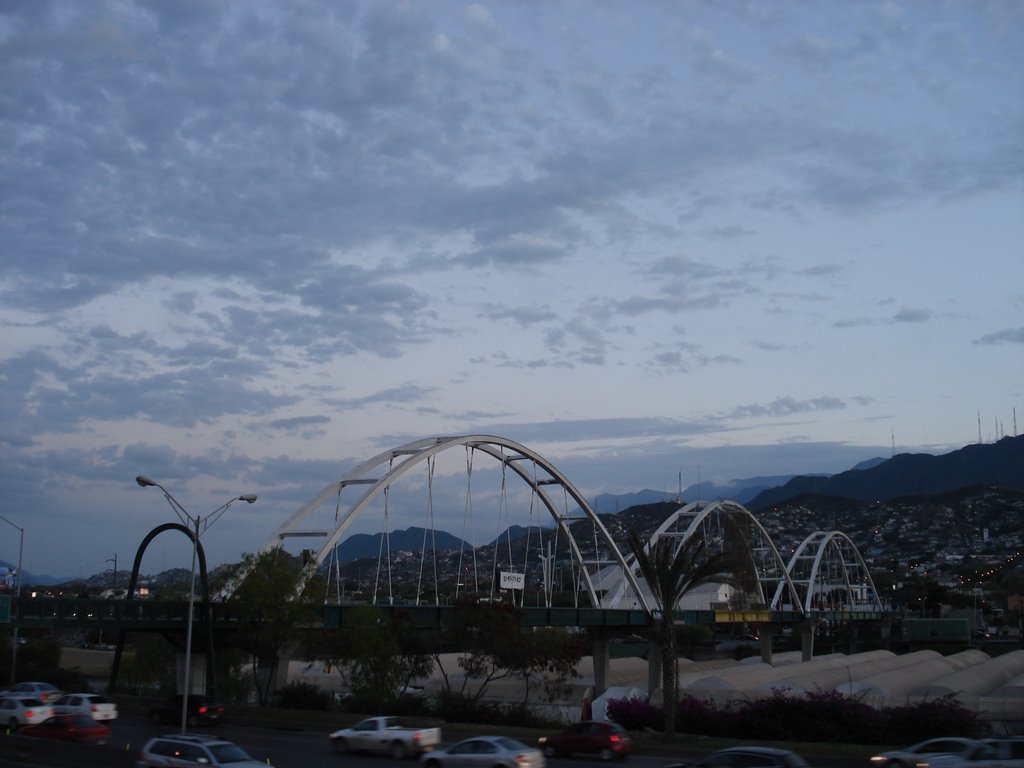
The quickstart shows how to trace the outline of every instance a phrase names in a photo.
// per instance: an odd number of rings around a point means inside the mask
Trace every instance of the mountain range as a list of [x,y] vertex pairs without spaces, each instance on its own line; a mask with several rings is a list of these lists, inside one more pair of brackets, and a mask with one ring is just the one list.
[[944,455],[918,454],[899,454],[867,468],[857,468],[830,476],[796,476],[783,485],[761,491],[746,505],[754,512],[802,495],[813,494],[867,501],[886,501],[901,497],[918,495],[925,496],[941,494],[971,486],[992,486],[1024,491],[1024,436],[1004,438],[993,444],[973,444]]

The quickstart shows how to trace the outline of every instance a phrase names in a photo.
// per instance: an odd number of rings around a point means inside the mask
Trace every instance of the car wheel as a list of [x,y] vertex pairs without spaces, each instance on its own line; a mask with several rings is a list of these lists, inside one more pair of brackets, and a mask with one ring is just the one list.
[[603,747],[599,752],[599,758],[603,761],[611,761],[615,756],[614,752],[608,747]]
[[407,751],[405,745],[400,741],[394,741],[391,746],[390,750],[390,754],[393,759],[400,760],[405,759]]
[[19,722],[16,717],[12,717],[9,721],[9,726],[10,730],[15,731],[19,728]]
[[193,714],[187,717],[187,723],[188,727],[196,727],[198,724],[198,717]]
[[350,749],[349,744],[346,739],[342,738],[334,739],[333,738],[332,742],[334,749],[337,753],[345,754],[349,753]]
[[443,768],[440,760],[434,759],[430,759],[426,761],[424,768]]
[[545,745],[544,750],[544,755],[547,757],[553,757],[557,756],[558,752],[553,745]]

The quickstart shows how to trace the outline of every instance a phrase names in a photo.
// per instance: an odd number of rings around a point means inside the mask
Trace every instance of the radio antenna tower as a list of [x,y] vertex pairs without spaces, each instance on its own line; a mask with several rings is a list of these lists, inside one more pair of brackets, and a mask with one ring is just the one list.
[[978,413],[978,444],[982,443],[981,423],[980,414],[980,410]]

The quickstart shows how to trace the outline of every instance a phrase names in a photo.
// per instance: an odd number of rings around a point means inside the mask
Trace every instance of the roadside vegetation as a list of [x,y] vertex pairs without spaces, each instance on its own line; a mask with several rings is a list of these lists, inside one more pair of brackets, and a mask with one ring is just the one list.
[[[912,743],[931,738],[957,736],[977,738],[983,734],[983,726],[976,713],[962,707],[952,695],[899,707],[873,708],[856,698],[830,691],[803,694],[798,696],[778,692],[760,699],[736,702],[721,707],[710,701],[687,696],[677,702],[675,718],[680,731],[690,734],[722,738],[765,739],[801,742],[841,742],[853,744]],[[608,702],[608,717],[628,730],[659,730],[664,718],[662,708],[642,699],[621,699]]]

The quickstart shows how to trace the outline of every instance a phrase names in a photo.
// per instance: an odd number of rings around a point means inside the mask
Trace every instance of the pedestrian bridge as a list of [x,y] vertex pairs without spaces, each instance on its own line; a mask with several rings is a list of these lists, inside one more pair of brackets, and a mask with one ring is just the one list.
[[[298,542],[314,545],[302,551],[307,564],[304,577],[325,569],[335,592],[325,596],[325,602],[342,602],[346,578],[338,558],[338,544],[353,525],[379,534],[381,542],[368,602],[391,605],[396,599],[415,605],[440,605],[468,594],[491,600],[501,598],[523,606],[555,607],[566,594],[575,606],[610,609],[660,610],[637,568],[635,554],[624,550],[626,536],[620,527],[611,531],[571,480],[540,454],[519,443],[494,435],[463,435],[424,438],[381,453],[343,474],[287,519],[264,543],[264,552]],[[725,500],[679,502],[679,507],[649,536],[648,549],[666,538],[677,548],[699,537],[710,556],[723,546],[726,523],[740,529],[749,542],[746,590],[724,589],[699,603],[680,602],[676,610],[711,609],[713,603],[725,603],[736,609],[776,613],[795,612],[805,617],[828,612],[883,612],[882,604],[867,567],[852,541],[842,531],[810,531],[787,561],[757,518],[740,504]],[[405,525],[423,531],[417,551],[394,552],[389,539]],[[445,551],[435,545],[440,531],[457,532],[468,546]]]

